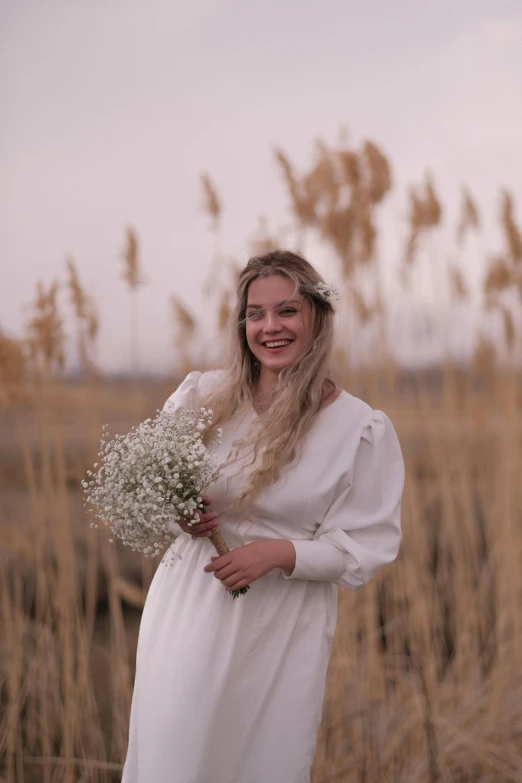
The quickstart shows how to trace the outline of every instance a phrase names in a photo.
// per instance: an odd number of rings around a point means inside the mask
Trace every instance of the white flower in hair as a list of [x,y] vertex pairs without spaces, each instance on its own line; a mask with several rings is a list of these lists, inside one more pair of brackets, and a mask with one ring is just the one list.
[[331,303],[332,298],[339,299],[339,290],[336,285],[320,282],[314,285],[313,289],[322,299]]

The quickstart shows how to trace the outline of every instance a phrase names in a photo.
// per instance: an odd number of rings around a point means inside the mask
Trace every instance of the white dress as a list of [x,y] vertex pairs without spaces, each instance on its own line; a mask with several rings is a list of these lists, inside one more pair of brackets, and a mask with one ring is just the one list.
[[[337,617],[337,584],[353,590],[367,582],[381,567],[395,559],[401,539],[400,510],[405,468],[397,436],[387,416],[344,391],[319,413],[300,459],[289,465],[278,482],[262,492],[251,516],[243,522],[224,510],[244,477],[233,479],[228,492],[226,478],[238,469],[232,467],[207,491],[230,549],[261,539],[289,539],[296,549],[296,566],[289,577],[277,568],[253,583],[248,593],[234,600],[214,574],[202,570],[216,552],[207,537],[193,539],[174,523],[173,529],[180,533],[170,548],[183,556],[171,565],[159,564],[150,586],[140,626],[128,748],[122,783],[308,783],[321,719],[326,677]],[[222,370],[207,373],[191,372],[167,402],[177,410],[196,408],[201,395],[222,377]],[[223,428],[222,444],[214,450],[218,459],[224,461],[233,440],[244,434],[256,413],[251,407]]]

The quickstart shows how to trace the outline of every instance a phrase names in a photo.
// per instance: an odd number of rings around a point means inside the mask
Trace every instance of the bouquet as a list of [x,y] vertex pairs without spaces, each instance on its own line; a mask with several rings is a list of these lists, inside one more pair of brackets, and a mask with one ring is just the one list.
[[[212,410],[204,409],[173,414],[168,408],[158,412],[154,420],[148,419],[125,435],[117,435],[113,440],[106,440],[107,425],[103,425],[100,452],[101,464],[95,463],[96,472],[87,471],[90,480],[81,482],[85,493],[85,506],[109,527],[113,535],[135,551],[139,551],[147,557],[156,556],[177,537],[171,526],[172,521],[185,520],[189,526],[199,522],[198,510],[206,511],[201,496],[205,488],[213,484],[220,474],[219,468],[203,442],[202,434],[212,420]],[[213,530],[209,538],[219,555],[229,553],[229,548],[218,525]],[[247,592],[247,587],[232,591],[233,599]],[[217,443],[221,438],[221,429],[217,429]],[[180,553],[171,553],[180,559]]]

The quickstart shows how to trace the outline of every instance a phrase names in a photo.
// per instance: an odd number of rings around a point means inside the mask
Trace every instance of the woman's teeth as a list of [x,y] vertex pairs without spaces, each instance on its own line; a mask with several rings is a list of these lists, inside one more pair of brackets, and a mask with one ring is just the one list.
[[280,347],[288,345],[291,341],[287,340],[289,341],[279,341],[275,342],[265,343],[265,347],[270,348]]

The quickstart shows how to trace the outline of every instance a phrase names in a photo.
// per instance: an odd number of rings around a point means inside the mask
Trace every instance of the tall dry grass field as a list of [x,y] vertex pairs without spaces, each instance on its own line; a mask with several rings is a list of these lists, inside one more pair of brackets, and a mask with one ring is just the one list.
[[[313,781],[519,781],[522,768],[522,483],[520,389],[511,373],[497,374],[472,390],[472,376],[447,370],[439,379],[377,371],[345,376],[343,385],[389,413],[397,428],[406,460],[407,478],[404,502],[404,543],[397,562],[359,592],[339,591],[339,613]],[[85,519],[78,487],[86,465],[94,459],[101,421],[109,421],[113,430],[123,431],[153,411],[169,391],[164,383],[140,391],[102,386],[47,385],[31,400],[14,401],[1,417],[1,538],[0,581],[2,623],[1,658],[1,775],[5,781],[118,781],[125,752],[139,614],[155,564],[111,545]]]
[[[424,783],[522,781],[522,390],[515,362],[517,312],[512,295],[522,294],[522,245],[510,194],[502,195],[503,251],[488,261],[484,282],[484,316],[501,315],[508,361],[498,362],[487,335],[478,336],[474,361],[458,366],[448,359],[430,371],[402,371],[393,360],[377,248],[376,210],[392,185],[389,163],[375,145],[367,142],[360,151],[319,145],[315,163],[300,176],[282,151],[276,153],[288,191],[300,247],[313,235],[328,247],[350,287],[345,293],[362,329],[376,321],[380,351],[373,367],[354,369],[343,346],[336,353],[336,380],[346,389],[387,413],[396,426],[406,462],[402,549],[396,562],[360,591],[339,590],[339,613],[313,775],[313,783]],[[57,302],[58,282],[39,286],[25,340],[0,335],[0,780],[9,783],[107,783],[119,780],[125,753],[140,612],[157,562],[140,558],[90,527],[82,505],[80,482],[96,458],[102,423],[108,423],[112,433],[125,431],[154,412],[172,391],[176,381],[118,383],[102,377],[95,364],[98,312],[84,291],[73,260],[68,260],[69,290],[74,308],[82,380],[74,382],[63,377],[65,329]],[[402,273],[406,282],[425,236],[438,228],[442,211],[432,180],[409,194],[410,212]],[[219,235],[222,205],[208,177],[202,179],[216,247],[211,279],[221,285],[215,304],[219,328],[227,322],[231,288],[225,287]],[[138,328],[139,247],[136,234],[129,229],[124,257],[131,299],[131,358],[137,368],[140,355],[132,348]],[[186,346],[195,338],[197,325],[187,306],[173,298],[173,310]],[[471,195],[464,191],[463,210],[458,225],[458,243],[480,223]],[[463,270],[453,263],[447,270],[450,294],[456,304],[465,301],[469,291]],[[278,243],[263,220],[252,249],[265,250]],[[356,285],[360,270],[370,274],[371,288]],[[180,357],[180,373],[190,369],[190,352]]]

